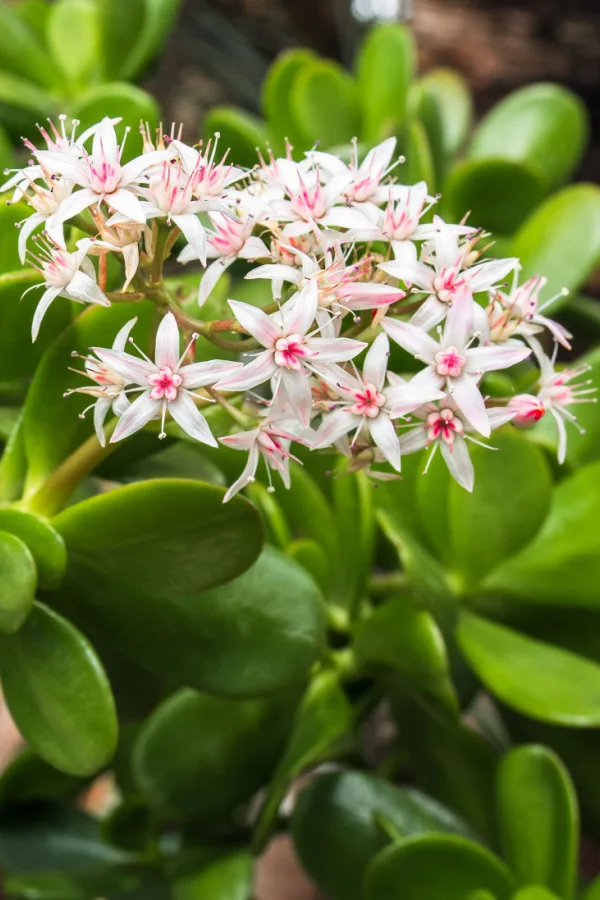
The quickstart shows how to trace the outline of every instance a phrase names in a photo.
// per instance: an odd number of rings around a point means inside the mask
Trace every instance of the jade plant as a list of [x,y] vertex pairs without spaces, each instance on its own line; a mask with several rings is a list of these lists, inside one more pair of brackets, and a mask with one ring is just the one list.
[[[0,464],[0,675],[5,701],[28,747],[0,777],[2,892],[13,898],[161,898],[222,900],[251,898],[255,862],[277,832],[289,832],[303,867],[331,900],[552,900],[595,899],[600,888],[578,882],[579,803],[586,834],[600,833],[596,764],[600,721],[600,649],[597,625],[600,492],[599,421],[595,405],[598,353],[565,364],[574,335],[553,314],[581,285],[599,255],[600,203],[597,188],[579,188],[535,212],[513,243],[498,241],[463,209],[457,216],[411,167],[394,134],[365,149],[346,132],[350,155],[311,146],[296,160],[289,145],[242,167],[216,134],[197,147],[177,132],[130,131],[108,105],[102,118],[84,129],[65,119],[29,146],[32,164],[7,172],[5,223],[0,282],[0,426],[5,445]],[[102,809],[90,801],[104,785]]]

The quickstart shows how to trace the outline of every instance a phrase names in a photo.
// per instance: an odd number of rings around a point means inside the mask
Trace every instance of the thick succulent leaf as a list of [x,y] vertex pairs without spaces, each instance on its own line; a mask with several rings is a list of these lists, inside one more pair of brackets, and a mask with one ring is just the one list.
[[219,106],[211,108],[205,116],[203,122],[203,134],[205,141],[213,140],[218,132],[223,149],[229,148],[231,161],[240,166],[251,168],[258,163],[258,150],[265,156],[269,138],[268,132],[262,121],[249,113],[229,106]]
[[408,91],[414,71],[415,52],[413,35],[408,27],[397,24],[380,24],[369,32],[359,52],[357,63],[357,76],[362,118],[360,139],[374,144],[403,130],[406,120]]
[[341,66],[331,61],[315,60],[302,68],[293,82],[289,102],[297,127],[307,141],[313,142],[318,141],[323,149],[348,142],[357,135],[359,124],[359,112],[356,82]]
[[243,851],[235,851],[218,858],[198,871],[176,878],[172,886],[173,900],[249,900],[252,894],[254,870],[254,859],[250,854]]
[[21,627],[32,609],[37,583],[37,572],[33,556],[27,545],[18,537],[0,529],[0,632],[13,633]]
[[307,65],[315,60],[315,55],[310,50],[293,48],[282,52],[275,60],[270,67],[261,88],[261,99],[263,112],[267,121],[270,136],[276,153],[284,153],[286,138],[290,141],[298,158],[302,151],[310,148],[310,142],[305,139],[297,124],[289,103],[289,97],[296,79],[300,73]]
[[76,85],[84,84],[99,66],[100,42],[100,34],[97,4],[92,0],[57,0],[50,9],[46,24],[46,37],[55,65],[69,82]]

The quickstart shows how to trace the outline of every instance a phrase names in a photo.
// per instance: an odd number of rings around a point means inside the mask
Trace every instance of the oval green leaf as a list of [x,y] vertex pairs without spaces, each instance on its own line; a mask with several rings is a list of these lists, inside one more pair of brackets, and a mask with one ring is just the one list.
[[113,756],[117,741],[117,724],[114,702],[106,675],[90,644],[70,623],[42,604],[36,603],[26,623],[17,634],[2,637],[0,644],[0,674],[7,704],[19,730],[36,753],[59,770],[75,775],[95,774]]
[[492,573],[483,584],[491,592],[519,599],[529,603],[540,603],[550,605],[598,608],[600,601],[597,587],[600,576],[600,535],[596,526],[600,512],[600,462],[581,469],[554,488],[550,510],[542,528],[531,543],[518,554]]
[[502,100],[485,116],[475,132],[469,151],[469,157],[473,159],[500,158],[523,164],[532,169],[548,189],[566,180],[579,163],[585,149],[589,129],[587,112],[584,103],[573,93],[560,85],[552,84],[536,84],[519,89]]
[[435,161],[438,178],[442,178],[449,163],[465,142],[470,127],[473,111],[473,103],[467,83],[459,73],[451,69],[438,68],[430,70],[418,83],[419,97],[418,108],[419,116],[426,128]]
[[[547,300],[566,288],[573,294],[581,287],[597,266],[600,258],[600,187],[590,184],[577,184],[562,189],[540,205],[515,235],[508,249],[509,255],[518,257],[522,265],[521,281],[537,274],[543,274],[549,281],[540,296],[542,300]],[[550,308],[554,311],[567,301],[564,296],[558,298]]]
[[459,643],[471,667],[495,696],[512,708],[537,720],[574,727],[591,727],[600,725],[600,666],[557,647],[525,637],[513,630],[471,614],[463,613],[457,633]]
[[577,797],[568,772],[558,757],[545,746],[524,745],[509,752],[501,761],[497,775],[497,804],[500,840],[504,858],[515,876],[522,885],[534,884],[546,887],[565,900],[572,900],[575,892],[578,860],[578,837],[579,823]]
[[11,4],[4,3],[0,5],[0,58],[2,62],[2,69],[23,77],[28,81],[48,87],[55,86],[59,80],[56,73],[56,68],[34,31],[20,18]]
[[308,142],[319,142],[323,149],[348,142],[357,135],[359,123],[359,111],[356,85],[353,78],[339,65],[331,61],[315,60],[304,67],[298,74],[293,83],[289,101],[297,127]]
[[298,127],[290,107],[289,98],[296,78],[306,65],[315,60],[315,54],[309,50],[294,48],[281,53],[271,65],[262,85],[261,92],[262,109],[268,124],[270,136],[276,153],[284,153],[286,138],[290,141],[297,154],[310,147],[310,142],[305,139]]
[[512,900],[562,900],[562,897],[560,898],[554,893],[541,886],[531,885],[521,889],[513,896]]
[[90,77],[95,67],[99,65],[100,36],[99,31],[98,8],[94,0],[57,0],[51,7],[47,18],[46,27],[47,42],[52,53],[55,65],[71,83],[80,84]]
[[303,866],[314,880],[332,900],[363,900],[362,886],[363,876],[368,864],[390,841],[390,831],[399,838],[436,831],[468,834],[468,828],[458,817],[436,802],[418,791],[402,789],[370,774],[347,771],[327,774],[319,777],[301,792],[292,818],[292,831],[295,847]]
[[501,861],[486,849],[461,837],[450,835],[432,835],[411,838],[385,850],[374,860],[365,877],[365,900],[397,900],[402,894],[411,900],[464,900],[472,892],[488,889],[496,900],[509,900],[513,891],[513,882],[509,871]]
[[[136,32],[136,39],[127,58],[121,61],[121,77],[130,80],[149,63],[158,52],[173,25],[183,0],[145,0],[143,27]],[[117,15],[121,17],[123,9],[116,0]]]
[[79,97],[69,111],[71,116],[80,119],[82,129],[89,127],[106,116],[122,118],[117,131],[122,135],[126,126],[132,128],[123,157],[125,162],[141,153],[141,139],[139,135],[140,121],[149,123],[151,132],[157,127],[160,117],[159,105],[152,96],[141,89],[129,84],[117,82],[102,85],[98,85]]
[[26,619],[33,605],[37,583],[37,575],[35,561],[27,545],[18,537],[10,533],[0,530],[0,632],[11,633],[17,631]]
[[224,824],[237,806],[247,801],[269,778],[282,748],[293,712],[289,695],[267,700],[234,701],[217,698],[185,689],[176,693],[158,707],[144,725],[135,744],[133,754],[133,774],[138,787],[161,816],[190,820],[201,826],[219,827]]
[[33,557],[37,570],[39,587],[45,590],[55,589],[61,582],[65,572],[67,559],[64,538],[52,527],[48,521],[30,513],[11,508],[0,508],[0,529],[18,537],[26,544]]
[[211,109],[205,116],[203,122],[203,133],[205,141],[213,140],[218,132],[223,148],[229,148],[231,161],[240,166],[251,168],[258,164],[258,150],[265,156],[266,148],[269,142],[269,136],[263,122],[256,117],[242,110],[226,106],[219,106]]
[[176,878],[172,886],[173,900],[249,900],[252,894],[252,890],[254,871],[254,860],[251,855],[243,851],[237,851],[223,856],[212,862],[198,872]]
[[381,24],[370,30],[359,52],[357,64],[357,78],[362,117],[361,140],[375,143],[393,135],[405,126],[408,91],[415,67],[415,52],[413,35],[408,27],[397,24]]

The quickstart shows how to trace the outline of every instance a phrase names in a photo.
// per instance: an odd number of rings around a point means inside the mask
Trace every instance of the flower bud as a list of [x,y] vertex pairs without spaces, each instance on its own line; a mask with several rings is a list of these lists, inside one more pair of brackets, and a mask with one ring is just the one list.
[[515,417],[511,420],[513,424],[523,428],[529,428],[536,424],[545,414],[546,410],[544,404],[538,397],[528,394],[521,394],[512,398],[507,404],[508,409],[516,413]]

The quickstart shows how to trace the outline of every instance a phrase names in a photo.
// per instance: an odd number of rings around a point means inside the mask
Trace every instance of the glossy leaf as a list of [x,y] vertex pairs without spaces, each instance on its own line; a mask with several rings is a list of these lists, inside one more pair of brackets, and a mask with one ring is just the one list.
[[34,559],[28,547],[19,537],[0,529],[0,632],[11,633],[17,631],[25,621],[32,608],[37,584],[37,573]]
[[339,541],[342,560],[340,575],[336,580],[336,589],[345,607],[360,600],[365,593],[368,579],[372,568],[376,525],[374,516],[373,487],[365,473],[352,473],[333,479],[332,490],[333,508],[336,520],[336,531]]
[[12,501],[17,499],[21,496],[25,482],[27,470],[27,462],[24,437],[24,419],[23,410],[21,410],[6,442],[0,461],[0,498],[4,501]]
[[450,479],[448,498],[450,540],[449,559],[455,577],[466,589],[473,588],[491,570],[524,547],[535,537],[546,517],[551,499],[551,474],[544,454],[521,434],[510,432],[495,434],[493,444],[497,452],[476,446],[470,451],[475,469],[475,490],[470,494]]
[[418,105],[419,117],[425,126],[436,164],[436,168],[439,178],[443,175],[448,164],[465,142],[469,129],[473,112],[473,105],[468,85],[459,73],[451,69],[437,68],[429,71],[418,81],[419,99]]
[[53,801],[71,798],[82,792],[87,780],[57,770],[30,750],[25,749],[10,762],[0,776],[0,809],[4,810],[36,801]]
[[544,185],[535,171],[524,163],[500,159],[465,160],[454,168],[445,186],[443,198],[443,208],[447,216],[460,220],[465,209],[470,210],[472,220],[490,231],[503,235],[512,234],[531,213],[544,196]]
[[423,180],[427,182],[429,189],[433,190],[436,184],[436,174],[434,164],[434,158],[426,129],[420,121],[413,121],[408,127],[406,142],[406,163],[403,175],[408,183],[412,184]]
[[81,129],[88,127],[101,120],[104,116],[121,117],[122,120],[117,129],[119,134],[123,134],[124,126],[130,126],[131,132],[123,157],[124,162],[141,153],[141,142],[139,136],[140,121],[148,123],[152,134],[160,119],[160,112],[156,100],[149,94],[139,88],[132,85],[115,81],[108,84],[98,85],[79,97],[71,109],[71,115],[81,120]]
[[[588,119],[586,109],[580,98],[560,85],[552,84],[537,84],[524,87],[507,96],[486,115],[475,132],[469,151],[469,156],[474,159],[505,159],[524,164],[533,170],[548,189],[566,180],[579,163],[586,146],[588,131]],[[568,134],[569,140],[563,138]]]
[[600,666],[557,647],[528,638],[513,630],[471,614],[463,613],[458,630],[458,641],[471,667],[494,695],[513,709],[538,720],[575,727],[591,727],[600,724]]
[[405,126],[408,91],[414,70],[414,59],[415,53],[413,35],[408,27],[397,24],[381,24],[370,30],[360,50],[357,63],[357,76],[362,117],[361,139],[370,143],[375,143],[393,135]]
[[62,579],[66,566],[66,551],[64,541],[57,531],[44,519],[17,509],[0,508],[0,530],[17,536],[27,546],[33,557],[37,571],[39,586],[44,589],[51,589],[56,588]]
[[566,900],[572,900],[575,892],[578,860],[578,831],[579,827],[577,798],[568,772],[558,757],[550,750],[542,746],[526,745],[514,749],[503,758],[498,768],[497,785],[497,803],[500,839],[504,857],[512,872],[522,885],[534,884],[544,886]]
[[382,666],[390,667],[406,678],[412,689],[422,692],[452,715],[457,712],[457,702],[450,677],[446,649],[439,629],[430,613],[418,608],[411,597],[397,597],[379,606],[371,617],[358,626],[355,635],[355,652],[360,664],[376,668]]
[[46,24],[48,44],[53,56],[55,66],[65,75],[69,82],[79,84],[87,78],[99,61],[99,31],[98,10],[94,0],[57,0],[51,7]]
[[254,861],[251,855],[242,851],[238,851],[223,856],[212,862],[198,872],[177,878],[172,886],[173,900],[247,900],[251,897],[254,871]]
[[[14,285],[13,292],[14,299],[8,302],[18,307],[20,297],[26,287],[42,281],[38,272],[30,268],[24,269],[21,263],[18,250],[18,240],[19,236],[18,223],[31,214],[31,208],[23,202],[13,204],[0,202],[0,229],[3,235],[3,239],[0,247],[0,275],[7,287]],[[25,275],[29,280],[21,282]],[[9,199],[11,194],[7,194],[5,199]],[[29,328],[29,340],[32,333]],[[0,84],[2,75],[0,71]]]
[[438,900],[441,896],[446,900],[464,900],[469,893],[483,889],[488,890],[498,900],[509,900],[513,890],[513,882],[509,871],[501,861],[486,849],[461,837],[448,835],[426,835],[412,838],[385,850],[374,860],[365,877],[365,900],[397,900],[401,892],[412,900]]
[[[0,102],[6,109],[3,116],[3,125],[10,130],[12,116],[15,127],[22,127],[23,122],[28,123],[37,116],[57,114],[56,103],[50,94],[40,87],[30,82],[25,76],[21,77],[4,71],[0,71]],[[3,4],[0,9],[4,10],[7,7]]]
[[276,152],[280,153],[284,152],[285,138],[289,139],[297,154],[310,147],[310,142],[303,137],[290,107],[289,98],[295,81],[299,74],[307,65],[315,60],[315,56],[310,50],[293,48],[280,53],[270,67],[261,88],[261,97],[262,107]]
[[192,820],[202,827],[223,825],[236,807],[250,798],[269,778],[283,745],[293,712],[289,696],[265,700],[238,701],[226,700],[184,689],[171,696],[159,706],[145,723],[135,744],[133,755],[133,772],[138,787],[161,816]]
[[[548,283],[541,293],[541,299],[546,300],[557,294],[565,287],[573,294],[581,287],[594,270],[600,257],[600,187],[590,184],[577,184],[562,189],[540,205],[515,235],[508,249],[510,254],[518,257],[522,265],[521,280],[536,274],[542,274],[548,279]],[[551,308],[554,312],[566,301],[564,296],[553,303]]]
[[311,142],[318,141],[323,149],[336,145],[349,142],[358,133],[359,115],[357,89],[353,78],[339,65],[331,61],[316,60],[302,68],[293,82],[289,102],[298,128],[306,140]]
[[143,26],[138,33],[130,53],[122,64],[121,76],[129,80],[145,67],[159,51],[177,16],[181,5],[181,0],[145,0],[145,6]]
[[93,774],[110,759],[116,747],[117,725],[113,698],[107,678],[90,644],[70,623],[42,604],[36,603],[26,623],[17,634],[2,637],[0,645],[0,673],[7,705],[20,731],[34,751],[58,769],[74,775]]
[[310,876],[332,900],[362,900],[362,879],[368,864],[390,841],[390,830],[402,838],[434,831],[468,834],[468,828],[458,817],[433,800],[417,791],[402,789],[372,775],[360,772],[342,771],[320,776],[301,792],[293,814],[292,831],[295,847],[302,864]]
[[258,163],[258,151],[265,155],[269,139],[268,132],[261,120],[243,110],[239,110],[234,107],[220,106],[211,108],[204,118],[203,123],[203,133],[205,141],[214,140],[215,133],[219,134],[223,147],[230,148],[230,155],[235,164],[251,168]]
[[21,76],[27,80],[47,87],[56,85],[57,79],[53,63],[34,31],[24,21],[20,19],[12,5],[3,2],[0,6],[0,56],[2,70]]
[[353,718],[352,708],[341,687],[335,672],[324,671],[313,678],[296,713],[289,741],[272,779],[257,822],[254,841],[256,847],[263,848],[274,823],[280,806],[292,782],[304,769],[323,761],[351,730]]
[[300,539],[290,543],[287,548],[287,554],[304,568],[308,572],[326,596],[331,586],[331,574],[327,557],[321,547],[316,541],[308,539]]
[[582,896],[582,900],[599,900],[600,896],[600,877],[597,877],[588,887]]
[[543,887],[536,885],[531,885],[521,889],[514,894],[512,900],[562,900],[556,894]]
[[143,28],[146,4],[145,0],[130,0],[124,5],[117,0],[100,0],[97,4],[104,73],[108,80],[123,77],[127,64]]
[[578,471],[555,488],[548,516],[534,540],[519,553],[490,575],[484,584],[489,591],[521,599],[529,603],[598,608],[599,599],[597,585],[600,574],[600,536],[595,525],[600,514],[600,463],[595,463]]

